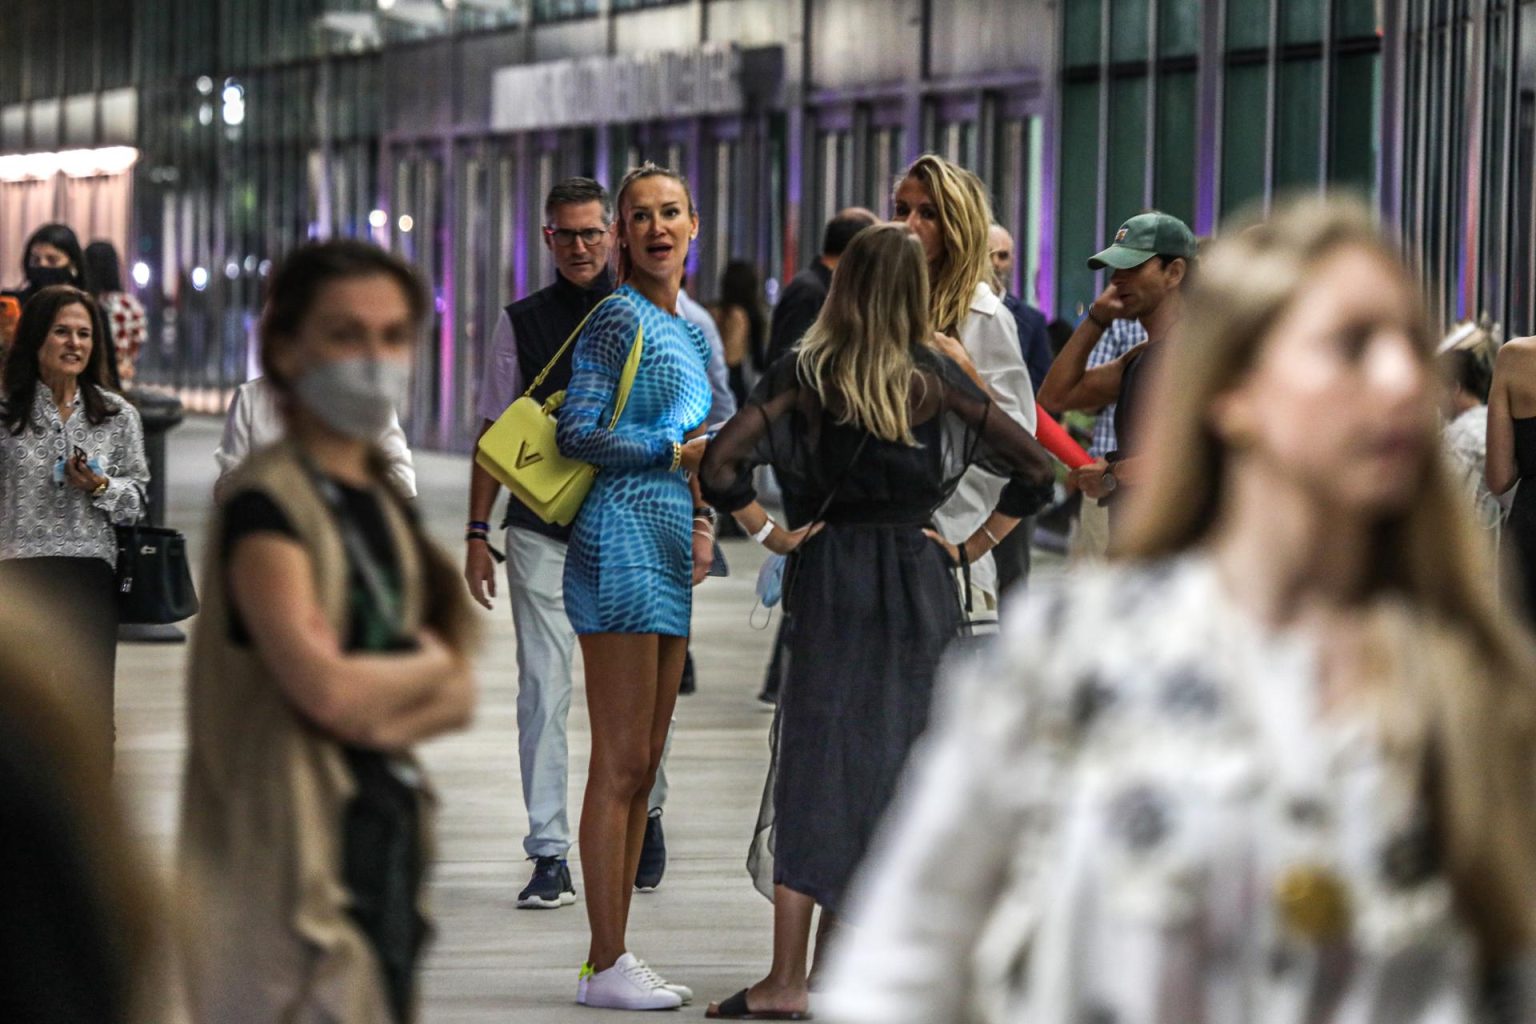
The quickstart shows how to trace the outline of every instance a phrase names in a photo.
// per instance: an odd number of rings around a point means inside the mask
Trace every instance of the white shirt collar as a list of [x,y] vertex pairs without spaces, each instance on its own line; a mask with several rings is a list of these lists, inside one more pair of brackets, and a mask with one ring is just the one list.
[[979,282],[976,287],[970,307],[972,311],[989,316],[995,315],[1002,305],[1002,300],[986,282]]

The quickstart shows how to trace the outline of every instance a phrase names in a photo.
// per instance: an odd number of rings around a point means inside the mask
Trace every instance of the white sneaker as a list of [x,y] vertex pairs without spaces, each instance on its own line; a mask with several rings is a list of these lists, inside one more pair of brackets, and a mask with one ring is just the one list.
[[[693,991],[685,985],[671,983],[661,979],[657,975],[662,987],[675,993],[680,997],[684,1006],[691,1004],[694,997]],[[638,961],[645,967],[655,973],[644,961]]]
[[666,1010],[679,1008],[683,1003],[682,996],[667,987],[658,975],[627,951],[610,968],[596,973],[590,964],[584,965],[578,982],[577,1003],[588,1007],[630,1010]]

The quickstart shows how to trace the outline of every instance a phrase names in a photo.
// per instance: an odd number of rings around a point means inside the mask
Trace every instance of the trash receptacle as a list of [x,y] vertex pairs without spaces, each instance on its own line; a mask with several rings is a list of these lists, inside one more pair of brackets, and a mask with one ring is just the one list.
[[150,475],[149,494],[149,518],[152,525],[164,526],[167,487],[166,434],[183,421],[183,407],[181,401],[173,395],[160,391],[141,388],[129,388],[125,395],[138,410],[143,426],[146,455]]
[[[154,526],[165,526],[168,472],[166,450],[166,437],[169,431],[182,422],[184,416],[182,402],[173,395],[161,391],[135,387],[126,390],[125,396],[138,409],[143,427],[145,451],[150,477],[148,489],[148,521]],[[175,625],[120,625],[118,635],[119,641],[140,642],[185,642],[186,634]]]

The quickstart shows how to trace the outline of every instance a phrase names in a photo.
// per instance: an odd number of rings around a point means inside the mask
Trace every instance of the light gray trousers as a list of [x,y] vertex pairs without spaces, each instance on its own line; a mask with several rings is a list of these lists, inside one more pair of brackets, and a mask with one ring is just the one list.
[[[505,534],[508,595],[514,625],[518,674],[517,714],[519,756],[523,795],[530,826],[522,844],[528,857],[566,856],[571,844],[568,798],[569,760],[567,722],[572,696],[571,667],[576,636],[564,611],[563,578],[566,544],[529,530],[510,527]],[[653,814],[664,806],[667,791],[665,756],[649,799]]]

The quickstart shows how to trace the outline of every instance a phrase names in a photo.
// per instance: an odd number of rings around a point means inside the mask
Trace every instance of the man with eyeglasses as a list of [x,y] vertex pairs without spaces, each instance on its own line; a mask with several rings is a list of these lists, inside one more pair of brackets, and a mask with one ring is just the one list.
[[[518,907],[551,909],[574,904],[575,894],[567,861],[571,833],[567,809],[568,755],[566,725],[571,699],[571,664],[575,638],[564,609],[562,577],[570,528],[550,525],[509,494],[505,521],[507,587],[517,644],[518,687],[517,712],[522,790],[530,824],[523,848],[535,865],[531,880],[518,896]],[[588,178],[574,177],[558,182],[546,197],[544,239],[557,269],[555,282],[505,307],[493,337],[477,406],[485,432],[537,377],[592,308],[615,289],[607,263],[613,240],[611,200],[601,184]],[[489,518],[501,486],[488,472],[472,462],[464,577],[476,602],[490,609],[497,590],[489,537]],[[532,396],[540,402],[567,387],[572,373],[573,345],[562,354]]]

